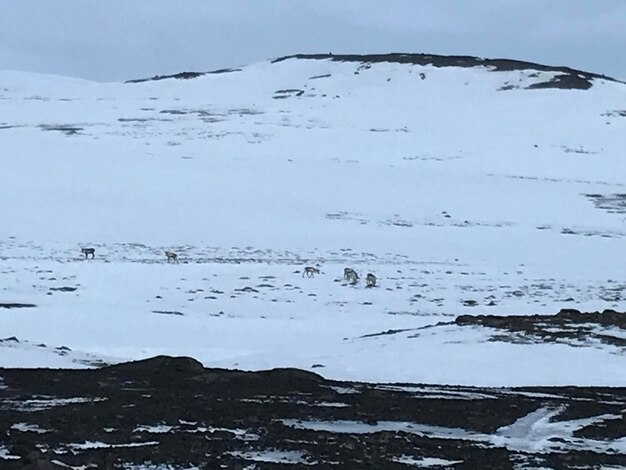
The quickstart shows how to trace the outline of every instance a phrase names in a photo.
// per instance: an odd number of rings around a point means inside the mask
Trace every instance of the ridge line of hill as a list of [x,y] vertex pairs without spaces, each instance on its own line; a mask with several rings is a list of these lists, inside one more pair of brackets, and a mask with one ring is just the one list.
[[[592,85],[591,80],[600,79],[618,83],[626,83],[606,75],[584,71],[564,66],[554,66],[525,61],[500,58],[493,59],[464,55],[441,55],[421,53],[354,54],[316,53],[318,54],[294,54],[271,59],[269,63],[278,63],[292,59],[315,60],[329,60],[337,62],[358,62],[366,64],[380,63],[384,62],[417,65],[430,65],[436,67],[461,67],[468,68],[480,66],[491,67],[496,71],[535,70],[545,72],[559,72],[563,74],[544,84],[537,84],[536,88],[590,89]],[[125,83],[138,83],[170,79],[191,79],[210,74],[228,73],[241,71],[241,68],[225,68],[206,72],[186,71],[168,75],[157,75],[147,78],[133,79],[125,81]]]

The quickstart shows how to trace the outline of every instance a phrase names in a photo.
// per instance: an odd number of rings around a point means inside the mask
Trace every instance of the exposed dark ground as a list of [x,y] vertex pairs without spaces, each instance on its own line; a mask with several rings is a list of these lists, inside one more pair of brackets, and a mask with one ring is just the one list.
[[124,83],[140,83],[148,81],[156,81],[168,79],[191,79],[208,74],[213,74],[228,73],[240,71],[240,69],[221,69],[208,72],[183,72],[175,74],[169,75],[156,75],[152,77],[146,78],[128,80]]
[[503,334],[494,336],[495,340],[524,343],[549,342],[559,342],[571,344],[575,341],[582,345],[595,341],[615,346],[619,348],[626,348],[626,314],[610,310],[605,310],[601,312],[581,312],[575,309],[564,309],[555,315],[510,315],[506,316],[484,315],[463,315],[456,318],[455,323],[460,326],[477,325],[501,330]]
[[591,88],[593,79],[603,79],[613,81],[617,80],[607,76],[573,69],[561,66],[553,66],[508,59],[493,59],[470,56],[441,55],[417,53],[398,53],[359,55],[355,54],[332,54],[299,54],[278,58],[272,62],[278,62],[292,58],[305,59],[326,59],[344,62],[360,62],[366,64],[385,62],[424,65],[430,65],[436,67],[464,67],[464,68],[481,66],[488,67],[495,71],[531,70],[554,72],[560,72],[552,80],[531,85],[529,89],[542,88],[578,89],[584,90]]
[[[117,468],[340,468],[359,469],[416,468],[416,462],[429,463],[431,468],[502,469],[513,468],[626,468],[624,445],[612,447],[616,440],[626,435],[626,388],[536,387],[510,389],[427,385],[386,385],[329,381],[313,373],[294,369],[253,372],[207,369],[193,359],[160,356],[147,360],[88,370],[0,369],[0,469]],[[570,433],[541,436],[541,417],[554,412],[549,423],[563,422],[574,429]],[[534,419],[518,425],[514,431],[498,430],[536,411]],[[586,422],[572,421],[596,417]]]

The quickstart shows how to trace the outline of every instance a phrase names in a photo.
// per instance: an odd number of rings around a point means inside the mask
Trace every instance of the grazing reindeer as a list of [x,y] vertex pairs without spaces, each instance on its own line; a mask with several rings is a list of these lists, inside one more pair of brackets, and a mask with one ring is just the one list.
[[165,253],[167,260],[168,264],[170,261],[170,260],[176,263],[179,263],[178,256],[176,253],[169,251],[165,251]]
[[366,277],[366,287],[370,288],[376,286],[377,279],[375,275],[371,273],[368,273]]
[[317,268],[309,266],[308,266],[304,268],[303,273],[303,278],[306,274],[307,277],[312,278],[313,278],[315,274],[320,274],[320,270]]
[[357,284],[359,277],[355,270],[351,268],[345,268],[344,271],[344,279],[348,281],[352,284]]
[[89,255],[91,255],[93,260],[94,257],[95,259],[95,248],[81,248],[81,253],[83,253],[88,260]]

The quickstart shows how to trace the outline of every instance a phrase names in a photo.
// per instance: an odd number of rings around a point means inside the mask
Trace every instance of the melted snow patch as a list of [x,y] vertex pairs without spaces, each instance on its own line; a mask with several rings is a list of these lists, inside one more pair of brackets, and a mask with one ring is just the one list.
[[409,393],[422,394],[420,398],[437,399],[451,399],[472,400],[495,399],[495,396],[482,393],[470,392],[459,390],[438,389],[430,387],[409,386],[395,385],[379,385],[375,388],[382,390],[389,391],[396,391]]
[[227,432],[235,435],[235,439],[238,439],[246,441],[258,440],[260,436],[245,429],[207,426],[197,426],[197,422],[191,422],[180,420],[179,421],[181,425],[187,425],[196,426],[195,428],[183,429],[179,426],[175,426],[163,424],[155,425],[141,425],[136,427],[133,432],[142,432],[159,434],[162,433],[174,432],[197,433],[204,433]]
[[108,398],[100,397],[91,397],[89,398],[83,397],[61,398],[45,397],[36,398],[23,400],[18,399],[10,400],[6,400],[2,406],[0,406],[0,410],[33,411],[40,411],[49,409],[54,407],[82,403],[90,403],[104,401]]
[[74,466],[65,463],[57,459],[53,460],[51,460],[51,463],[63,468],[68,468],[74,470],[86,470],[91,468],[95,468],[93,464]]
[[51,430],[42,428],[35,424],[25,423],[15,423],[9,428],[22,432],[34,432],[38,434],[42,434],[44,433],[51,432]]
[[183,467],[168,465],[160,465],[162,464],[157,465],[145,464],[141,465],[129,464],[124,464],[122,468],[126,470],[199,470],[199,467],[194,466],[188,467],[183,468]]
[[21,458],[21,457],[10,454],[9,450],[5,447],[4,446],[0,446],[0,459],[9,460],[16,460]]
[[165,433],[169,432],[174,429],[176,429],[176,427],[168,425],[141,425],[136,427],[133,432],[137,432],[160,433]]
[[456,439],[478,442],[515,451],[535,453],[550,452],[566,452],[574,450],[590,450],[601,453],[617,454],[626,452],[626,437],[614,440],[597,440],[574,437],[576,431],[590,425],[608,420],[621,418],[621,416],[606,414],[582,419],[563,421],[552,421],[552,419],[562,413],[567,407],[552,408],[542,407],[519,419],[510,425],[499,428],[493,435],[469,431],[458,428],[450,428],[410,422],[381,421],[376,424],[368,424],[361,422],[344,420],[330,421],[313,420],[309,421],[289,420],[282,420],[283,424],[294,428],[328,432],[359,434],[387,431],[396,432],[400,431],[437,439]]
[[83,443],[72,443],[67,446],[74,450],[100,449],[103,448],[114,448],[137,447],[159,445],[159,442],[157,441],[135,442],[122,444],[109,444],[99,441],[86,441]]
[[576,431],[590,425],[608,420],[621,418],[620,416],[607,414],[581,419],[562,421],[551,421],[564,411],[567,407],[552,408],[544,407],[538,409],[519,419],[511,425],[499,428],[491,440],[494,445],[507,447],[507,449],[525,452],[541,452],[579,450],[592,450],[604,453],[626,452],[626,438],[614,440],[600,441],[573,437]]
[[317,402],[319,403],[315,403],[311,404],[312,406],[323,407],[349,407],[350,405],[346,403],[340,402]]
[[459,428],[450,428],[438,426],[424,425],[419,423],[409,422],[381,421],[376,424],[368,424],[361,422],[345,420],[329,421],[321,421],[317,420],[303,421],[290,419],[288,420],[282,420],[283,424],[298,429],[302,429],[340,433],[352,433],[357,434],[374,433],[384,431],[396,432],[400,431],[429,437],[445,439],[462,439],[478,441],[486,440],[486,436],[482,434],[470,432]]
[[261,451],[248,451],[244,452],[240,451],[235,451],[229,452],[230,455],[244,459],[259,462],[287,464],[314,465],[317,463],[306,460],[308,454],[298,451],[268,450]]
[[251,440],[249,441],[261,439],[259,435],[244,429],[232,428],[212,427],[210,426],[206,428],[200,427],[195,430],[191,430],[187,432],[208,432],[212,433],[217,432],[227,432],[235,434],[235,439],[240,439],[246,441]]
[[462,460],[452,461],[444,459],[439,458],[427,457],[421,457],[417,458],[404,455],[400,457],[392,458],[392,461],[403,464],[408,465],[414,466],[422,468],[434,467],[449,466],[462,463],[464,462]]
[[353,394],[360,393],[358,389],[353,387],[337,386],[331,386],[327,387],[339,394]]

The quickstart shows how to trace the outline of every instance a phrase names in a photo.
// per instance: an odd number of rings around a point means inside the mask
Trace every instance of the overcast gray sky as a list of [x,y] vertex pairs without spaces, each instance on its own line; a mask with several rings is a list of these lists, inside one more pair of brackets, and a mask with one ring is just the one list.
[[418,52],[509,58],[577,68],[626,79],[626,0],[255,0],[2,0],[0,19],[0,69],[22,70],[66,75],[102,81],[120,80],[187,71],[204,71],[241,65],[283,55],[320,52],[347,53]]

